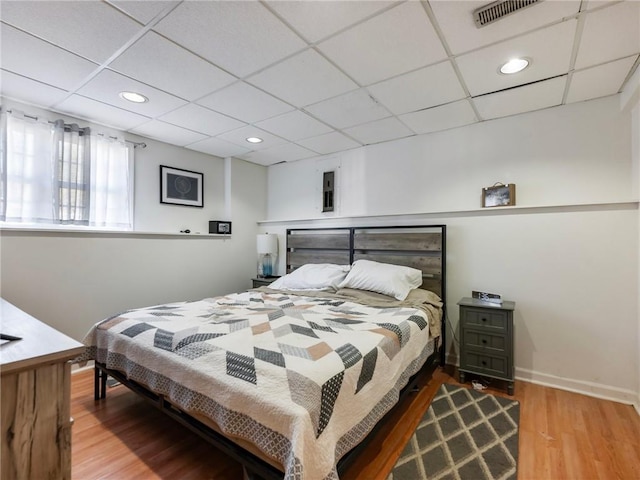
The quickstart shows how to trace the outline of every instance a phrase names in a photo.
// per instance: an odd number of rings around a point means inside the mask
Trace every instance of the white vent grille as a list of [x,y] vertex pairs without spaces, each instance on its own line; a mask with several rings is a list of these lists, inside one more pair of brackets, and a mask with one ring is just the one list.
[[522,9],[538,3],[543,0],[498,0],[474,11],[474,20],[478,28],[479,28],[494,22],[506,16]]

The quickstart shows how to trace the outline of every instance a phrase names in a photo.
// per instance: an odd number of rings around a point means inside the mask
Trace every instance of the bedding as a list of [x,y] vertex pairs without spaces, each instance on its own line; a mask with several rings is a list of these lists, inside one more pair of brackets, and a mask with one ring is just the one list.
[[394,297],[398,300],[404,300],[411,290],[418,288],[422,283],[422,272],[414,268],[389,264],[367,260],[356,260],[353,264],[351,269],[344,280],[338,286],[338,288],[347,288],[367,290]]
[[344,280],[347,274],[350,269],[350,265],[338,265],[337,264],[306,264],[272,282],[271,287],[275,289],[290,290],[336,290],[338,285]]
[[441,305],[437,296],[400,301],[387,297],[372,298],[351,289],[336,293],[318,292],[288,292],[263,287],[256,290],[198,301],[167,304],[127,311],[94,325],[84,340],[88,348],[84,359],[93,359],[162,395],[185,412],[211,419],[225,435],[251,442],[262,454],[281,466],[287,479],[338,479],[336,465],[339,459],[361,441],[377,422],[396,402],[400,390],[434,350],[433,324],[440,325]]

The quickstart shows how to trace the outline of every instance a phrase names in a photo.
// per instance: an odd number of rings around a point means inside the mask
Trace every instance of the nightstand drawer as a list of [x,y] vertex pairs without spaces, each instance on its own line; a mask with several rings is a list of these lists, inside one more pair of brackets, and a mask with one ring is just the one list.
[[491,311],[488,309],[477,309],[465,308],[461,319],[460,319],[462,327],[471,327],[485,329],[493,331],[507,332],[508,316],[507,312],[497,311]]
[[479,374],[485,374],[505,379],[511,379],[510,363],[507,357],[488,355],[472,350],[467,350],[461,361],[460,369],[472,371]]
[[489,353],[501,353],[506,354],[509,347],[509,343],[506,335],[493,334],[466,328],[463,331],[463,343],[464,347],[467,347],[485,350]]

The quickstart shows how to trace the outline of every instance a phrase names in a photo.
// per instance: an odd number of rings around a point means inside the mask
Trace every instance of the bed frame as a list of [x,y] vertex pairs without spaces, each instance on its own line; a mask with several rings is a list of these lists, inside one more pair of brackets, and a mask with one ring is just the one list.
[[[417,268],[423,272],[423,283],[421,287],[436,292],[444,300],[441,338],[436,340],[436,351],[426,361],[420,372],[413,376],[401,393],[398,403],[380,421],[363,441],[344,456],[338,463],[338,475],[346,471],[407,396],[418,389],[417,380],[425,371],[430,375],[437,366],[438,358],[441,366],[445,365],[446,271],[446,225],[417,225],[405,226],[346,227],[315,229],[307,228],[287,229],[286,264],[287,273],[306,263],[323,263],[350,264],[359,259],[365,259]],[[152,392],[143,386],[126,378],[121,372],[109,369],[103,364],[95,363],[95,400],[106,398],[107,377],[112,377],[153,404],[168,416],[177,421],[235,460],[242,464],[249,480],[282,480],[283,472],[265,460],[243,448],[227,437],[176,407],[163,397]]]

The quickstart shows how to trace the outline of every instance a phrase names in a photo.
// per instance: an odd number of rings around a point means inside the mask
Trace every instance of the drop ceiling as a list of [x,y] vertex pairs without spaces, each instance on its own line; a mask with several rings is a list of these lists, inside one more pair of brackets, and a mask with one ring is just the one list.
[[[219,157],[233,156],[264,165],[298,160],[550,107],[617,94],[637,68],[640,51],[640,1],[545,0],[477,29],[472,12],[489,2],[432,0],[418,1],[152,1],[117,0],[101,1],[0,1],[1,69],[1,96]],[[511,57],[527,57],[532,63],[518,75],[500,75],[498,68]],[[118,96],[124,90],[142,93],[150,101],[135,105]],[[263,143],[249,144],[246,137],[262,137]]]

